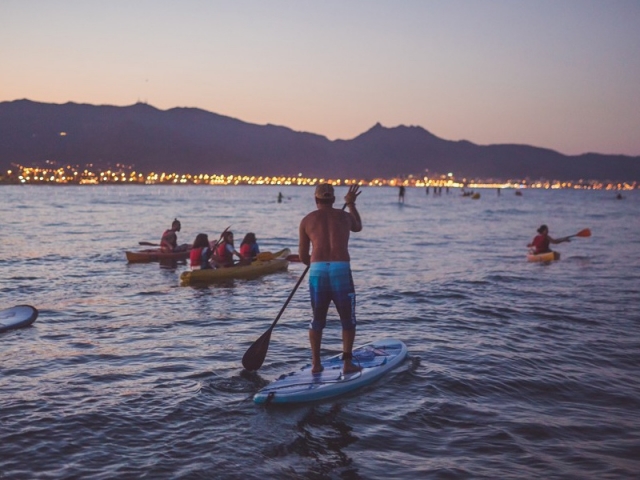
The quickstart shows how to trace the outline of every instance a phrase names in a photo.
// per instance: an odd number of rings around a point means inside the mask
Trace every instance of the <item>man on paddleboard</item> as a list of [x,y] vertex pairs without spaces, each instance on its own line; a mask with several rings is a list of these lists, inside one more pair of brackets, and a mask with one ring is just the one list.
[[344,198],[347,211],[333,208],[335,197],[333,186],[325,182],[316,187],[315,198],[317,209],[304,217],[299,225],[299,252],[300,260],[309,267],[309,285],[313,317],[309,331],[309,335],[312,357],[312,373],[318,373],[323,370],[320,357],[322,334],[326,321],[329,305],[333,301],[341,320],[342,330],[344,372],[349,373],[361,369],[352,363],[352,350],[356,333],[355,290],[350,267],[350,259],[348,248],[350,232],[359,232],[363,229],[361,219],[354,203],[360,193],[358,185],[352,185]]

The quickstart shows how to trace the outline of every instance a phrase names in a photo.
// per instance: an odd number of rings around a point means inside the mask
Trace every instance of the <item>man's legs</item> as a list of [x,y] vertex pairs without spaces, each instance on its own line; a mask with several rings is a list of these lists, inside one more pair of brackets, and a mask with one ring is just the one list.
[[312,373],[319,373],[324,369],[321,363],[320,352],[322,337],[322,331],[317,331],[309,328],[309,337],[312,356]]
[[323,369],[321,362],[320,353],[322,338],[322,332],[325,326],[328,310],[331,300],[331,293],[328,272],[327,263],[311,263],[309,271],[309,285],[313,318],[309,328],[309,338],[312,356],[312,373],[320,373]]
[[348,330],[342,329],[343,352],[344,361],[343,370],[344,373],[351,373],[361,371],[361,367],[354,365],[352,361],[352,354],[353,346],[355,338],[356,331],[355,327]]

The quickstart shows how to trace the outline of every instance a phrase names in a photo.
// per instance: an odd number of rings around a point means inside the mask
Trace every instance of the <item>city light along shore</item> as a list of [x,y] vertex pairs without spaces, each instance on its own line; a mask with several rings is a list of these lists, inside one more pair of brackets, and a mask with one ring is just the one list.
[[83,168],[68,165],[64,167],[27,167],[16,164],[15,168],[0,175],[0,184],[59,185],[96,185],[100,184],[119,185],[156,185],[160,184],[228,186],[239,185],[310,186],[325,182],[335,185],[389,186],[393,187],[446,188],[492,189],[503,188],[523,189],[528,188],[559,189],[635,190],[639,187],[638,182],[607,182],[581,179],[572,181],[519,179],[505,180],[457,178],[453,173],[425,175],[408,175],[394,178],[354,179],[319,178],[306,177],[301,173],[296,176],[262,176],[207,174],[185,174],[158,172],[143,173],[134,171],[132,168],[118,165],[113,169],[101,169],[88,165]]

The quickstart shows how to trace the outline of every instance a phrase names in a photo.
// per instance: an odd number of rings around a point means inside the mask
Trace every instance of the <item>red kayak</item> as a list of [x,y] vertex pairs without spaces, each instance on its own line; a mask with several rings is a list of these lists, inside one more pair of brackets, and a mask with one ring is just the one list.
[[125,252],[128,263],[145,263],[167,261],[183,261],[189,259],[190,251],[172,252],[163,252],[159,249],[148,249],[134,252],[130,251]]

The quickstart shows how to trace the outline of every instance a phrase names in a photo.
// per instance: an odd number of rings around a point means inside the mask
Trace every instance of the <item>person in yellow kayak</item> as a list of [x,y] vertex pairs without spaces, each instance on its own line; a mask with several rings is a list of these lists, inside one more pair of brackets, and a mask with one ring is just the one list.
[[192,248],[190,251],[190,265],[192,270],[209,269],[212,267],[209,261],[213,253],[209,242],[208,235],[204,233],[199,233],[194,241]]
[[260,252],[255,233],[249,231],[245,236],[240,245],[240,254],[243,259],[250,261],[254,260]]
[[542,224],[537,230],[538,234],[527,246],[533,249],[533,254],[539,254],[551,252],[550,244],[558,244],[571,241],[569,237],[565,237],[557,239],[553,239],[553,238],[549,236],[549,230],[546,224]]
[[163,234],[161,238],[160,245],[161,251],[165,253],[178,252],[182,252],[186,251],[190,248],[189,244],[177,245],[177,232],[179,232],[181,228],[181,223],[175,218],[171,225],[171,229],[166,230]]
[[216,246],[214,260],[216,265],[220,267],[230,267],[234,266],[234,262],[233,255],[237,256],[242,262],[243,258],[242,255],[236,250],[233,244],[234,240],[233,232],[229,231],[225,231],[222,237],[222,241]]

